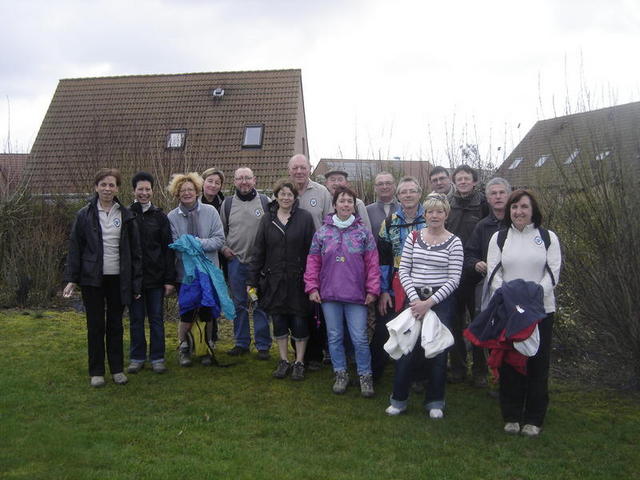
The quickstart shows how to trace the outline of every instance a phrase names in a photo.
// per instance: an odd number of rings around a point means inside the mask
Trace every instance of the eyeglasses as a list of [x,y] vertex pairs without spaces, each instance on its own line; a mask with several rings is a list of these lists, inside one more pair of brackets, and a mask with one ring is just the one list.
[[411,189],[407,190],[402,190],[398,192],[398,195],[403,195],[416,194],[421,193],[416,189]]
[[249,181],[253,180],[254,177],[252,176],[243,176],[241,177],[234,177],[234,180],[240,182],[245,181]]

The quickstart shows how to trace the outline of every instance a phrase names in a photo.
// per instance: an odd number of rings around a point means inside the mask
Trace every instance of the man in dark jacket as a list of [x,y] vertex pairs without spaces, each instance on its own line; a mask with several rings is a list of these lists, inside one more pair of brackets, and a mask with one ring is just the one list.
[[[449,199],[451,210],[447,221],[446,228],[459,237],[465,247],[477,223],[490,212],[483,194],[475,188],[478,181],[478,176],[476,171],[468,165],[461,165],[454,170],[452,177],[456,190]],[[475,310],[475,288],[480,276],[476,271],[464,271],[456,295],[456,312],[453,324],[453,333],[455,344],[451,352],[449,381],[455,383],[465,381],[467,373],[467,347],[462,333],[466,325],[466,315],[473,317]],[[486,386],[487,367],[484,352],[479,347],[472,347],[474,385],[479,386]]]
[[131,345],[130,346],[130,363],[127,373],[137,373],[143,368],[147,355],[147,345],[144,326],[145,313],[148,318],[150,339],[149,357],[153,372],[162,373],[166,371],[164,321],[163,317],[164,297],[173,293],[176,274],[173,250],[168,247],[172,240],[169,222],[166,215],[162,210],[151,203],[153,195],[154,177],[146,172],[139,172],[131,179],[136,201],[129,207],[136,215],[135,219],[140,235],[143,263],[143,292],[141,297],[133,301],[129,308]]

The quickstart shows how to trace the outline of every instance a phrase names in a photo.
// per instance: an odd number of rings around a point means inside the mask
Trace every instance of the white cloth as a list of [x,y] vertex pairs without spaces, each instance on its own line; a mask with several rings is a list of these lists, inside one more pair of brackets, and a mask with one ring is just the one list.
[[430,309],[422,320],[421,341],[421,345],[424,349],[426,358],[432,358],[443,352],[448,348],[454,344],[454,339],[452,334],[448,328],[442,323],[435,312]]
[[433,310],[429,310],[422,320],[417,320],[413,315],[408,307],[386,325],[389,332],[389,339],[384,346],[385,351],[395,360],[411,352],[420,337],[421,345],[425,352],[425,358],[433,358],[454,344],[453,336],[449,329],[443,324]]
[[534,356],[537,352],[539,348],[540,342],[540,337],[539,332],[538,325],[536,325],[534,331],[528,338],[523,341],[517,342],[513,342],[514,348],[520,353],[525,356],[530,357]]

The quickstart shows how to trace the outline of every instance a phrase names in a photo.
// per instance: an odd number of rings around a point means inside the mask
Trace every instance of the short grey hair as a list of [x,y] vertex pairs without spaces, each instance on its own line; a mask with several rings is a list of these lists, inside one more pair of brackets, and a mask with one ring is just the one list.
[[412,176],[405,176],[400,179],[397,184],[396,191],[396,195],[398,195],[400,190],[400,186],[404,183],[408,183],[411,182],[415,184],[419,193],[422,194],[422,188],[417,178]]
[[503,185],[507,191],[507,194],[510,195],[512,191],[512,187],[511,186],[507,180],[501,177],[495,177],[493,178],[487,182],[485,189],[485,193],[487,196],[489,192],[489,188],[494,185]]

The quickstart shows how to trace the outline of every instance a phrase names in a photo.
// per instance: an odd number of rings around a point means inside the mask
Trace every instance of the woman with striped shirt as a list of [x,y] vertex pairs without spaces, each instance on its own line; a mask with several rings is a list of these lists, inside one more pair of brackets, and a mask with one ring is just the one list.
[[[424,203],[425,217],[428,226],[408,236],[404,245],[399,270],[399,277],[408,298],[408,305],[416,318],[421,319],[431,309],[436,313],[442,323],[450,329],[454,310],[453,295],[459,283],[463,262],[463,248],[460,239],[445,229],[445,222],[450,211],[450,207],[445,195],[439,194],[430,194]],[[406,410],[412,378],[417,366],[425,366],[428,383],[425,392],[425,406],[431,419],[443,418],[446,377],[447,351],[443,352],[432,358],[426,360],[424,351],[419,340],[410,353],[401,357],[396,363],[396,369],[390,405],[385,412],[390,415],[398,415]]]

